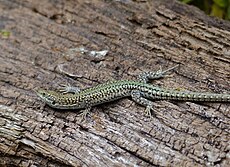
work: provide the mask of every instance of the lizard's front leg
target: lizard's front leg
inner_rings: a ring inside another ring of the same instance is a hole
[[[79,87],[75,87],[71,86],[68,82],[68,84],[60,84],[60,86],[59,91],[64,94],[68,93],[72,93],[75,94],[80,92],[81,91]]]

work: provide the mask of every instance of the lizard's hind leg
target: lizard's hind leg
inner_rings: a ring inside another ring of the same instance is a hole
[[[153,102],[145,98],[141,95],[141,91],[137,90],[133,90],[131,93],[132,100],[133,100],[137,103],[141,105],[146,107],[145,112],[148,117],[151,117],[152,116],[151,111],[152,110],[153,112]]]
[[[149,80],[157,79],[165,77],[165,76],[167,72],[172,70],[178,67],[180,65],[176,65],[176,66],[170,68],[163,71],[162,72],[162,68],[159,68],[161,69],[155,72],[144,72],[138,76],[138,81],[145,83],[149,82]]]

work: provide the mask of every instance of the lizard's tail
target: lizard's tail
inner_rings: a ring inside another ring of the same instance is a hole
[[[179,91],[169,90],[167,91],[159,92],[159,94],[154,98],[159,99],[173,100],[190,101],[202,101],[219,102],[230,102],[230,94],[224,94],[206,93],[188,92]]]

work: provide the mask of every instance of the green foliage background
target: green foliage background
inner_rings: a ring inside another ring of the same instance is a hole
[[[189,4],[196,6],[202,10],[209,15],[218,17],[223,19],[230,20],[230,0],[178,0],[184,3]]]

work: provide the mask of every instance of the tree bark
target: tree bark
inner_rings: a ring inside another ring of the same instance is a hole
[[[225,103],[201,103],[166,101],[154,101],[154,117],[150,118],[145,116],[144,107],[134,103],[131,99],[126,98],[94,107],[90,115],[85,121],[81,121],[80,110],[71,110],[63,111],[50,108],[43,103],[36,95],[34,89],[43,88],[56,90],[60,84],[70,84],[84,89],[113,79],[135,79],[138,74],[144,71],[156,71],[161,68],[166,69],[180,63],[180,66],[170,76],[150,83],[165,88],[203,92],[230,93],[230,23],[207,16],[197,8],[185,5],[173,0],[139,0],[133,1],[129,0],[111,1],[105,0],[79,1],[45,0],[34,1],[24,0],[1,0],[0,5],[0,115],[0,166],[7,166],[171,166],[230,166],[230,123],[230,105]]]

